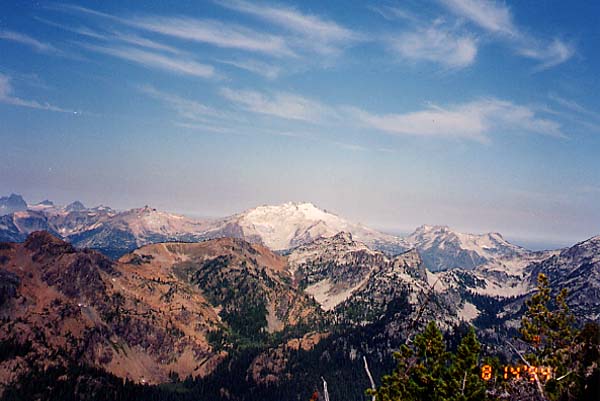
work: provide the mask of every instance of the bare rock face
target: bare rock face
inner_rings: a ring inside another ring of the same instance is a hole
[[[528,267],[530,285],[534,286],[539,273],[545,273],[549,279],[551,287],[557,291],[563,288],[568,290],[567,302],[573,312],[590,320],[600,321],[600,235],[577,244],[545,260]]]
[[[18,211],[22,211],[27,209],[27,204],[22,197],[22,196],[14,194],[9,195],[11,196],[4,197],[0,197],[0,216],[7,215]]]

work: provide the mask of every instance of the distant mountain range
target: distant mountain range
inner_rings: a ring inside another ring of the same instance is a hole
[[[115,259],[145,244],[173,241],[196,242],[208,239],[226,237],[242,238],[250,242],[262,244],[274,251],[285,252],[318,239],[333,236],[340,232],[348,232],[357,240],[374,250],[382,251],[392,256],[413,248],[417,249],[431,271],[446,270],[452,268],[472,269],[500,257],[525,256],[531,252],[508,242],[499,234],[493,233],[479,235],[458,233],[444,226],[421,226],[412,234],[404,238],[385,233],[351,222],[309,203],[289,203],[273,206],[260,206],[226,218],[198,220],[146,207],[124,211],[117,211],[105,206],[87,208],[80,202],[76,201],[66,206],[57,206],[48,200],[29,207],[19,195],[10,195],[0,205],[7,213],[0,217],[0,241],[24,241],[28,234],[37,230],[44,230],[70,242],[77,247],[96,249]]]

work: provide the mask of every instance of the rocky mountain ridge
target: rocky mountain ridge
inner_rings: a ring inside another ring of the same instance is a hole
[[[118,376],[142,383],[161,383],[169,380],[169,374],[175,372],[181,377],[207,375],[235,348],[300,324],[307,325],[320,318],[319,308],[309,297],[294,289],[285,270],[285,259],[260,246],[236,239],[222,238],[195,244],[167,243],[145,246],[115,262],[94,251],[78,251],[71,245],[46,232],[34,232],[22,243],[0,243],[0,317],[4,323],[0,327],[0,344],[15,344],[19,354],[0,360],[0,383],[7,384],[33,368],[42,369],[75,361],[99,367]]]

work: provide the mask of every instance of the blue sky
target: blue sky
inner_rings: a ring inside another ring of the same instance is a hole
[[[233,1],[177,2],[99,1],[80,3],[3,1],[0,5],[0,140],[3,167],[0,171],[0,193],[20,192],[31,201],[49,198],[62,203],[79,199],[90,205],[103,203],[122,209],[149,204],[162,209],[200,216],[225,215],[260,204],[307,200],[356,221],[389,230],[407,231],[421,224],[446,224],[465,231],[499,231],[511,237],[570,243],[600,233],[600,107],[599,2],[442,0],[389,2],[309,1],[290,3]]]

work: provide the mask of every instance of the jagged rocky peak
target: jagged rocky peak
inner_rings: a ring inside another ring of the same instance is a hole
[[[414,234],[418,234],[439,233],[447,233],[451,232],[449,226],[445,225],[432,225],[424,224],[416,228]]]
[[[308,244],[303,246],[310,247],[333,247],[334,249],[345,248],[357,248],[364,249],[368,248],[366,245],[359,241],[354,240],[351,233],[346,231],[342,231],[330,237],[324,237],[318,238]]]
[[[567,304],[579,316],[584,316],[590,320],[600,321],[600,235],[587,240],[574,245],[538,263],[534,263],[526,268],[531,286],[535,285],[538,276],[541,272],[547,276],[553,289],[559,290],[564,288],[568,289]]]
[[[343,232],[340,232],[334,236],[332,238],[333,241],[350,242],[353,242],[352,234],[350,232],[346,232],[342,231]]]
[[[332,263],[341,264],[351,264],[363,259],[368,256],[373,256],[377,255],[377,259],[383,259],[384,255],[373,251],[362,242],[354,240],[351,233],[342,231],[330,237],[324,237],[318,238],[311,242],[297,247],[289,254],[288,259],[291,270],[295,271],[298,266],[305,264],[319,264],[324,265]]]
[[[21,195],[15,194],[14,193],[9,196],[5,197],[0,197],[0,216],[13,213],[18,211],[22,211],[27,209],[27,204]]]
[[[114,211],[111,207],[103,205],[99,205],[95,207],[91,210],[98,212],[114,212]]]
[[[29,249],[38,248],[44,245],[59,245],[68,244],[67,242],[53,235],[46,231],[36,231],[29,234],[25,242],[25,247]]]
[[[407,274],[412,277],[420,280],[427,281],[427,270],[425,265],[418,251],[414,248],[406,252],[396,256],[392,261],[392,265],[395,269],[399,268],[403,270]]]
[[[65,207],[65,210],[68,212],[74,212],[83,211],[87,209],[82,202],[78,201],[74,201]]]
[[[28,236],[24,243],[25,248],[38,254],[43,254],[56,255],[62,253],[71,253],[75,251],[74,247],[69,243],[53,235],[46,231],[35,231],[28,235]]]
[[[54,203],[51,201],[47,199],[44,200],[36,204],[38,206],[54,206]]]

